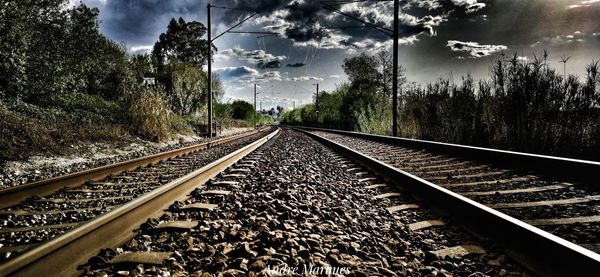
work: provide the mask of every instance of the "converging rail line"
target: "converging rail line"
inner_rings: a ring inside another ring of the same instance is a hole
[[[469,275],[521,275],[526,271],[493,247],[452,223],[445,224],[429,219],[440,215],[410,196],[369,172],[358,164],[304,134],[285,128],[279,135],[190,193],[187,199],[175,202],[159,217],[150,219],[140,226],[137,236],[117,248],[100,251],[80,268],[84,276],[142,274],[164,275],[193,274],[199,276],[277,276],[328,275],[383,276],[428,275],[435,276],[452,274]],[[387,209],[392,204],[395,211]]]
[[[600,269],[600,257],[597,253],[600,249],[600,194],[593,188],[594,173],[600,169],[600,163],[473,147],[333,130],[313,128],[300,128],[309,135],[361,163],[387,179],[419,195],[429,204],[447,212],[453,221],[459,222],[476,233],[496,240],[516,258],[535,272],[546,275],[574,274],[578,269],[582,273],[592,269]]]
[[[594,224],[596,214],[591,213],[568,217],[544,218],[532,211],[526,219],[505,210],[545,207],[583,205],[599,200],[592,190],[563,197],[535,196],[560,191],[578,191],[582,179],[569,179],[523,167],[517,168],[495,164],[489,153],[481,159],[426,147],[430,142],[407,146],[393,138],[330,130],[305,128],[297,130],[270,127],[225,141],[218,145],[184,155],[174,155],[162,161],[126,169],[64,188],[57,184],[54,191],[41,196],[31,196],[20,202],[0,210],[4,225],[0,230],[3,253],[11,253],[0,265],[0,276],[30,276],[38,274],[68,276],[193,274],[235,276],[246,275],[327,274],[327,270],[340,274],[399,276],[406,275],[529,275],[530,271],[544,276],[585,275],[600,269],[600,256],[592,251],[535,227]],[[532,199],[516,198],[512,201],[491,201],[507,195],[533,195]],[[477,148],[478,153],[487,153],[485,149]],[[581,239],[584,234],[572,233]]]
[[[126,239],[133,234],[128,226],[151,216],[161,204],[169,203],[238,159],[275,135],[267,128],[192,146],[72,174],[0,191],[2,202],[0,213],[4,225],[0,227],[0,235],[2,259],[0,266],[0,276],[16,272],[20,274],[40,272],[47,274],[71,274],[75,273],[68,266],[87,260],[86,251],[94,251],[95,247],[109,247]]]

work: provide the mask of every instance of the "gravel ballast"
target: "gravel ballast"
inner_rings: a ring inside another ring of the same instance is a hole
[[[87,144],[66,146],[72,154],[64,156],[36,156],[25,162],[19,161],[0,161],[0,189],[12,187],[67,174],[115,163],[176,149],[201,143],[206,142],[206,138],[191,136],[182,136],[179,139],[164,143],[157,143],[140,140],[124,144],[123,142],[115,142],[114,144],[100,143],[91,143]],[[235,128],[228,130],[224,130],[220,137],[231,136],[252,130],[251,128]]]
[[[492,276],[523,275],[521,269],[502,254],[452,224],[415,230],[409,229],[409,224],[425,220],[440,219],[440,215],[424,207],[391,213],[385,208],[401,204],[415,204],[415,200],[401,193],[395,197],[376,199],[376,195],[398,191],[389,187],[366,188],[370,185],[381,184],[379,180],[363,181],[373,175],[347,170],[357,165],[346,163],[330,150],[303,134],[284,129],[280,135],[205,185],[196,189],[184,203],[175,203],[157,220],[150,220],[140,228],[141,233],[120,248],[103,251],[82,268],[88,276],[118,275],[203,276],[302,276],[306,275],[363,276]],[[146,251],[168,253],[168,259],[159,265],[111,262],[124,253]],[[473,253],[452,257],[438,255],[437,251],[461,245],[481,246],[484,253]],[[189,229],[167,230],[156,227],[171,221],[193,221],[195,226]],[[191,210],[183,208],[192,203],[210,203],[218,205],[215,210]],[[228,195],[206,194],[212,190],[230,190]]]
[[[265,131],[218,145],[174,159],[160,162],[155,165],[140,168],[93,182],[88,182],[80,187],[69,189],[62,189],[45,197],[32,197],[15,206],[0,210],[0,262],[13,258],[25,249],[20,247],[28,247],[48,240],[64,233],[82,223],[92,219],[155,189],[206,165],[268,134],[269,133]]]

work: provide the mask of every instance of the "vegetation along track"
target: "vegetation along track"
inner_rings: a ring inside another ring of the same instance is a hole
[[[240,276],[420,276],[449,276],[522,275],[523,269],[481,240],[452,224],[435,227],[440,215],[376,177],[348,159],[301,133],[284,129],[280,135],[200,187],[195,188],[187,199],[172,204],[164,214],[141,225],[139,234],[120,247],[100,251],[80,268],[87,276],[118,275],[149,275]]]
[[[171,186],[186,176],[196,173],[199,169],[267,135],[267,130],[260,130],[171,151],[85,171],[0,191],[1,197],[14,204],[15,199],[28,197],[22,201],[13,205],[2,202],[0,233],[1,270],[9,268],[22,256],[28,257],[37,255],[57,245],[57,241],[63,241],[74,238],[77,233],[86,228],[105,215],[117,212],[137,201]]]
[[[416,185],[411,187],[417,191],[426,191],[421,197],[432,198],[432,194],[447,195],[432,199],[440,206],[465,205],[470,209],[454,209],[459,212],[471,214],[471,210],[480,209],[475,218],[480,221],[471,223],[490,226],[470,226],[475,230],[484,233],[500,233],[506,244],[510,244],[520,259],[528,260],[534,270],[544,273],[551,272],[553,255],[556,255],[556,262],[569,260],[569,255],[580,261],[589,260],[589,266],[600,269],[599,256],[591,251],[600,251],[600,193],[585,184],[593,174],[592,168],[600,168],[599,163],[471,147],[331,130],[306,128],[314,135],[352,151],[366,160],[376,161],[381,167],[389,167],[387,172],[393,172]],[[548,249],[544,252],[539,251],[537,255],[545,257],[545,261],[535,261],[535,251],[520,248],[535,248],[538,241],[542,245],[554,244],[557,252]],[[462,221],[468,221],[468,214],[456,214],[451,218],[464,217]],[[464,204],[465,197],[470,198],[474,204]],[[548,231],[556,236],[547,233],[541,230]]]

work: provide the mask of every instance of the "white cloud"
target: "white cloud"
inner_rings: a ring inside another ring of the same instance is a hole
[[[219,53],[217,53],[212,56],[215,62],[221,62],[226,61],[230,59],[230,56]]]
[[[551,37],[545,37],[538,41],[537,41],[529,46],[534,47],[557,47],[566,46],[570,45],[574,43],[581,43],[586,41],[586,39],[590,39],[594,37],[594,33],[590,34],[579,31],[574,32],[569,34],[562,34]]]
[[[153,48],[154,47],[150,45],[148,46],[133,46],[128,48],[130,54],[146,54],[151,52]]]
[[[323,81],[324,79],[319,77],[309,76],[300,76],[298,77],[286,78],[286,81],[296,82],[301,81],[308,81],[312,80],[319,81]]]
[[[332,78],[336,78],[337,79],[342,78],[342,75],[338,74],[334,74],[336,75],[331,75],[328,77]]]
[[[272,71],[260,73],[258,70],[245,66],[240,66],[238,67],[231,67],[215,68],[213,72],[219,75],[225,82],[250,83],[264,83],[268,81],[282,81],[281,73],[278,71]]]
[[[476,12],[486,7],[486,3],[482,3],[477,0],[452,0],[453,3],[458,6],[464,7],[466,13],[471,13]]]
[[[263,68],[277,68],[281,67],[281,61],[288,58],[284,55],[278,56],[268,53],[263,50],[247,50],[237,47],[233,48],[220,51],[218,54],[224,57],[235,57],[241,60],[247,61],[249,63],[257,66]]]
[[[502,51],[507,49],[507,47],[503,45],[482,45],[476,42],[465,42],[454,40],[449,40],[447,45],[452,51],[459,52],[464,52],[468,53],[471,58],[479,58],[488,56],[496,52]]]
[[[588,7],[598,4],[600,4],[600,0],[586,0],[588,1],[583,1],[579,3],[581,4],[573,4],[568,6],[569,9],[577,8],[581,8]]]

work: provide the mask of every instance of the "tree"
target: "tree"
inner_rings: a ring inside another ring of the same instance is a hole
[[[379,70],[379,63],[376,58],[365,53],[361,53],[360,55],[353,57],[344,59],[342,67],[352,85],[353,90],[362,93],[376,90],[382,86],[382,74]]]
[[[154,65],[153,56],[149,54],[138,54],[131,57],[130,61],[130,65],[134,76],[139,83],[141,83],[145,77],[152,77],[156,78],[156,71]]]
[[[245,101],[239,100],[237,100],[231,103],[232,109],[232,118],[242,120],[252,120],[255,113],[253,105]]]
[[[195,21],[187,22],[180,17],[178,21],[172,18],[167,28],[166,32],[161,34],[158,41],[155,44],[152,53],[159,65],[159,67],[165,65],[170,60],[174,58],[180,61],[196,65],[200,68],[207,63],[209,42],[202,38],[206,33],[207,29],[202,23]],[[212,44],[212,52],[218,49]]]
[[[168,72],[171,83],[167,90],[168,97],[173,111],[181,115],[188,115],[196,112],[201,103],[205,102],[208,84],[208,79],[205,72],[201,71],[197,66],[176,60],[172,60],[168,66]]]

